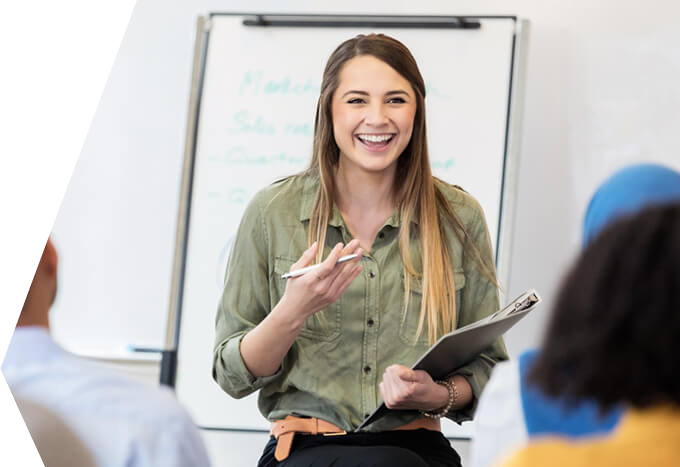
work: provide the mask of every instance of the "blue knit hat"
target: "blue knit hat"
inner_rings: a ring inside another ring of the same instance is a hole
[[[583,229],[583,246],[587,245],[602,229],[612,221],[623,216],[633,214],[651,205],[662,204],[680,200],[680,173],[667,167],[656,164],[637,164],[621,169],[605,181],[598,189],[592,198],[586,212]]]

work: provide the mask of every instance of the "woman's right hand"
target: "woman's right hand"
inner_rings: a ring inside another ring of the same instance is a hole
[[[283,297],[270,313],[253,329],[244,336],[240,344],[240,352],[247,369],[255,377],[272,376],[280,367],[284,357],[294,342],[307,318],[336,301],[361,271],[361,267],[358,263],[363,253],[356,239],[344,246],[339,243],[331,252],[326,260],[322,262],[320,267],[301,276],[288,279]],[[316,258],[317,245],[313,244],[290,269],[294,270],[308,266]],[[340,256],[356,253],[359,257],[340,265],[336,264]]]
[[[363,269],[358,263],[363,254],[363,250],[359,247],[359,241],[355,239],[343,247],[342,243],[338,243],[322,263],[319,268],[294,278],[287,279],[286,289],[280,302],[291,314],[300,327],[308,317],[334,303]],[[312,246],[305,251],[298,261],[291,266],[291,271],[310,265],[316,256],[318,246],[316,241]],[[339,258],[350,254],[357,254],[358,257],[342,264],[336,264]]]

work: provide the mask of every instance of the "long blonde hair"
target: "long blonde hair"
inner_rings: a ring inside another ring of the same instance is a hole
[[[320,181],[310,221],[308,237],[310,244],[317,241],[324,246],[327,227],[333,210],[335,187],[335,175],[341,153],[334,139],[331,101],[339,83],[340,72],[345,63],[356,56],[370,55],[384,62],[408,80],[415,92],[417,105],[411,140],[398,159],[394,184],[397,205],[401,208],[399,236],[399,249],[404,269],[405,306],[407,308],[413,277],[422,281],[422,300],[416,336],[420,335],[426,321],[431,344],[442,334],[454,330],[456,323],[455,284],[448,243],[439,213],[442,212],[454,227],[454,231],[461,241],[468,235],[444,196],[435,185],[430,166],[426,134],[425,111],[425,85],[412,53],[400,42],[383,34],[357,35],[344,42],[331,54],[324,71],[316,113],[312,158],[309,171],[317,173]],[[422,271],[418,271],[414,266],[410,245],[411,237],[420,239]],[[319,248],[317,262],[322,260],[323,248]],[[413,229],[412,222],[418,223]]]

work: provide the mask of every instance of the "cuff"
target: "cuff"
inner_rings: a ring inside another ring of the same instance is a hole
[[[470,386],[472,391],[472,399],[469,404],[463,408],[449,412],[446,417],[459,424],[465,421],[472,420],[478,404],[480,396],[484,386],[488,380],[488,364],[475,360],[458,369],[448,377],[457,376],[462,376],[466,379]]]
[[[282,372],[281,366],[273,375],[258,377],[253,376],[247,368],[240,352],[240,343],[245,334],[229,339],[218,352],[214,369],[215,378],[218,383],[227,393],[236,398],[240,398],[260,389],[281,376]]]

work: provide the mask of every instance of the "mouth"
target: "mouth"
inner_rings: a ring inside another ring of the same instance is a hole
[[[370,133],[372,134],[354,134],[356,140],[360,142],[362,146],[363,146],[370,151],[375,152],[382,151],[389,147],[391,143],[395,138],[396,133],[386,133],[376,134]]]

